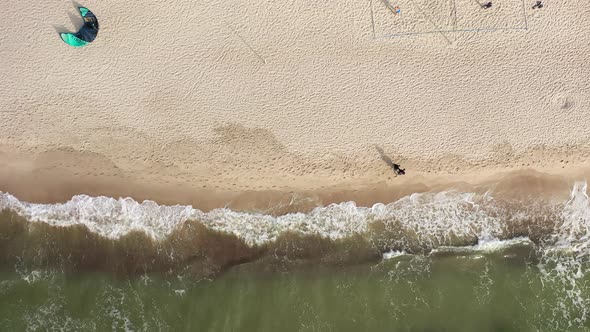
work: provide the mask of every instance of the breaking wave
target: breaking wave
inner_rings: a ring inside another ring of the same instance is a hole
[[[480,194],[451,191],[413,194],[389,204],[376,204],[371,207],[359,207],[350,202],[318,207],[307,213],[292,213],[279,216],[234,211],[224,208],[204,212],[189,206],[163,206],[151,201],[137,202],[130,198],[92,197],[80,194],[64,204],[35,204],[21,201],[7,193],[0,193],[0,243],[5,263],[18,259],[36,264],[68,263],[68,268],[76,269],[88,267],[129,272],[175,268],[203,270],[214,273],[236,264],[263,259],[304,260],[325,263],[357,263],[395,256],[396,251],[411,254],[434,254],[442,252],[493,251],[509,246],[534,245],[545,258],[552,252],[568,253],[577,263],[587,259],[590,252],[590,211],[586,183],[581,182],[574,184],[569,201],[561,202],[534,200],[498,200],[490,193]]]
[[[80,195],[63,204],[36,204],[24,202],[7,193],[0,193],[0,267],[16,267],[18,271],[34,271],[26,274],[27,281],[43,277],[34,274],[46,268],[58,268],[64,271],[99,271],[126,274],[164,273],[210,277],[237,265],[249,263],[256,268],[280,269],[319,265],[379,264],[399,260],[421,261],[414,257],[466,256],[497,255],[522,258],[539,273],[542,284],[551,286],[558,295],[558,304],[549,306],[548,317],[549,329],[562,330],[586,324],[590,316],[590,282],[588,276],[590,265],[590,208],[586,182],[574,183],[569,200],[559,202],[540,199],[497,199],[490,193],[481,194],[452,191],[414,194],[389,204],[376,204],[371,207],[358,207],[353,201],[316,208],[307,213],[294,213],[277,216],[256,213],[238,212],[223,208],[205,212],[186,206],[162,206],[151,201],[137,202],[130,198],[118,199]]]

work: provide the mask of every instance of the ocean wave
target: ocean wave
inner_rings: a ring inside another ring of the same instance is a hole
[[[98,271],[137,275],[159,273],[209,278],[237,265],[256,271],[297,268],[301,266],[367,264],[394,271],[401,264],[425,264],[428,271],[428,261],[447,256],[478,259],[485,255],[522,262],[538,271],[543,284],[551,285],[557,295],[557,304],[551,306],[548,319],[553,330],[565,330],[574,326],[583,326],[590,316],[590,284],[588,277],[590,266],[590,209],[586,182],[574,183],[569,201],[557,202],[534,198],[517,200],[497,199],[490,193],[481,194],[452,191],[411,195],[389,204],[376,204],[371,207],[358,207],[353,201],[316,208],[307,213],[294,213],[277,216],[220,209],[204,212],[188,206],[162,206],[151,201],[137,202],[129,197],[118,199],[80,195],[63,204],[35,204],[21,201],[7,193],[0,193],[0,267],[16,268],[26,282],[33,283],[44,278],[39,271],[57,267],[63,271]]]
[[[501,252],[515,248],[532,248],[536,245],[527,237],[519,237],[505,240],[499,240],[495,239],[482,241],[475,245],[471,246],[456,247],[448,246],[443,246],[436,248],[431,251],[431,254],[451,253],[452,254],[484,254]]]
[[[290,232],[306,235],[316,235],[334,240],[346,238],[358,234],[366,234],[372,225],[381,222],[388,228],[395,223],[404,228],[411,229],[422,242],[442,242],[452,234],[459,236],[473,235],[479,237],[490,237],[501,232],[497,217],[480,208],[480,204],[489,204],[493,199],[488,195],[478,196],[472,193],[449,192],[414,194],[387,205],[377,204],[371,207],[357,207],[353,201],[316,208],[308,213],[294,213],[278,216],[255,213],[236,212],[225,208],[212,210],[206,213],[188,206],[164,206],[148,200],[140,203],[130,198],[91,197],[86,195],[79,195],[62,204],[36,204],[20,201],[10,194],[0,192],[0,210],[9,210],[32,222],[39,222],[54,226],[64,227],[80,225],[87,227],[90,231],[110,239],[117,239],[132,232],[142,232],[155,240],[163,240],[189,220],[198,221],[209,229],[235,235],[250,245],[262,245],[275,241],[282,234]]]
[[[66,257],[78,267],[89,266],[137,271],[178,267],[215,272],[236,264],[263,259],[312,260],[330,263],[345,263],[376,260],[395,256],[395,252],[422,254],[446,252],[494,252],[508,245],[535,245],[548,252],[557,248],[568,248],[581,260],[589,255],[590,211],[586,183],[580,182],[574,185],[569,202],[555,202],[536,200],[498,200],[490,193],[479,194],[454,191],[413,194],[389,204],[376,204],[371,207],[358,207],[353,201],[316,208],[307,213],[292,213],[279,216],[234,211],[224,208],[204,212],[189,206],[163,206],[151,201],[138,202],[130,198],[94,197],[79,195],[62,204],[38,204],[23,202],[9,194],[0,192],[0,241],[6,262],[29,255],[29,260],[42,262],[63,261]],[[111,266],[107,264],[108,260],[120,262]]]

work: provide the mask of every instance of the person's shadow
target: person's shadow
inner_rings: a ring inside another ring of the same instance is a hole
[[[79,31],[84,25],[84,21],[81,16],[78,8],[83,6],[75,1],[72,1],[72,4],[75,10],[74,13],[68,12],[67,14],[71,22],[74,27],[73,31],[69,31],[64,25],[58,25],[54,24],[52,25],[58,35],[61,35],[61,33],[75,33]]]
[[[397,176],[398,175],[405,175],[405,169],[402,169],[399,164],[394,163],[390,157],[385,154],[384,150],[380,147],[376,145],[375,144],[375,148],[379,154],[381,159],[391,168],[393,169]]]

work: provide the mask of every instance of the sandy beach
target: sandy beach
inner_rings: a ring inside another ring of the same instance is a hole
[[[369,0],[335,2],[306,0],[208,1],[21,0],[0,2],[0,331],[481,331],[590,331],[590,63],[590,7],[587,0]]]
[[[73,3],[52,0],[41,3],[26,1],[3,3],[0,15],[0,190],[34,202],[58,202],[80,193],[155,200],[163,204],[191,204],[205,210],[222,206],[262,210],[293,200],[294,194],[315,198],[312,205],[349,200],[362,204],[393,201],[403,195],[454,186],[482,184],[528,172],[538,178],[557,176],[565,188],[589,174],[585,168],[590,154],[590,67],[587,62],[590,42],[589,8],[581,1],[553,1],[540,10],[525,1],[495,1],[491,9],[481,9],[475,1],[399,1],[400,13],[395,16],[380,0],[338,3],[261,1],[228,3],[177,1],[163,3],[79,2],[94,11],[102,27],[95,42],[79,50],[63,43],[55,31],[75,31],[82,25]],[[400,164],[408,173],[396,178],[390,163]]]

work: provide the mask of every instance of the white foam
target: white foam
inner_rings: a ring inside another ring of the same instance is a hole
[[[371,207],[357,207],[353,201],[316,208],[308,213],[294,213],[276,217],[264,214],[237,212],[227,209],[216,209],[206,213],[188,206],[162,206],[152,201],[137,202],[130,198],[91,197],[86,195],[77,195],[64,204],[35,204],[20,201],[10,194],[0,192],[0,209],[9,208],[33,222],[43,222],[57,226],[70,226],[82,224],[92,231],[106,237],[115,239],[134,231],[142,231],[157,240],[164,238],[188,220],[198,220],[211,229],[236,235],[250,244],[263,244],[274,240],[281,234],[288,231],[307,235],[316,234],[333,239],[340,239],[356,234],[366,234],[370,223],[374,221],[381,221],[388,227],[401,227],[417,236],[419,241],[436,245],[444,242],[453,236],[487,236],[501,232],[499,221],[479,209],[475,201],[490,201],[491,197],[465,193],[450,192],[414,194],[387,205],[377,204]]]
[[[573,326],[582,326],[590,316],[590,285],[583,281],[587,273],[590,262],[590,203],[587,193],[587,182],[576,182],[573,187],[570,199],[565,205],[561,213],[561,221],[555,225],[554,233],[544,242],[540,263],[538,265],[544,284],[553,284],[557,286],[559,304],[554,307],[552,312],[555,318],[565,318],[566,324],[561,323],[565,319],[552,319],[554,329],[559,330],[569,329]]]
[[[376,204],[371,207],[357,207],[353,201],[316,208],[308,213],[294,213],[276,217],[264,214],[237,212],[226,209],[218,209],[205,213],[190,206],[161,206],[151,201],[137,202],[129,198],[118,199],[80,195],[63,204],[34,204],[20,201],[8,193],[0,193],[0,209],[11,209],[31,222],[41,222],[64,227],[83,224],[90,230],[106,237],[116,239],[132,231],[142,231],[157,240],[163,239],[188,220],[196,220],[211,229],[237,235],[249,244],[263,244],[274,240],[287,231],[302,234],[317,234],[333,239],[340,239],[356,234],[371,237],[371,224],[375,222],[383,223],[386,230],[393,230],[389,245],[402,244],[394,241],[406,241],[405,237],[418,242],[421,246],[433,248],[434,252],[446,250],[480,252],[496,252],[512,246],[528,245],[532,242],[526,237],[503,240],[506,216],[500,206],[496,210],[494,198],[487,194],[481,195],[449,191],[438,193],[413,194],[390,204]],[[541,256],[538,266],[545,285],[558,285],[560,304],[551,312],[557,317],[567,317],[568,326],[553,326],[557,330],[583,324],[590,316],[590,285],[585,280],[590,262],[590,203],[585,182],[574,183],[570,200],[550,208],[557,209],[556,220],[543,219],[542,222],[554,222],[553,233],[546,235],[537,248]],[[531,220],[529,211],[526,207],[520,211],[511,211],[510,219],[517,222]],[[457,248],[447,246],[456,243],[456,238],[479,240],[477,245]],[[403,251],[392,251],[384,254],[383,259],[389,259],[403,255]],[[564,319],[551,319],[557,323]]]
[[[478,244],[471,246],[463,246],[459,247],[447,246],[441,246],[436,248],[431,251],[434,254],[443,252],[466,253],[482,253],[486,254],[489,253],[500,252],[510,248],[525,246],[534,246],[534,243],[527,237],[519,237],[515,238],[503,240],[497,239],[488,239],[478,242]]]
[[[70,201],[62,204],[34,204],[20,201],[10,194],[0,192],[0,209],[12,209],[22,216],[33,222],[43,222],[56,226],[72,226],[81,224],[86,226],[90,230],[106,237],[116,239],[132,231],[142,231],[156,239],[160,239],[171,233],[180,224],[190,218],[196,217],[197,212],[189,206],[161,206],[152,201],[146,201],[139,203],[130,198],[115,199],[106,197],[92,197],[85,195],[74,196]]]
[[[447,244],[458,238],[479,238],[478,250],[506,244],[495,240],[503,234],[502,214],[488,212],[495,201],[489,194],[480,195],[450,191],[436,193],[413,194],[390,204],[376,204],[371,207],[357,207],[353,201],[316,208],[308,213],[294,213],[276,217],[267,214],[238,212],[223,208],[210,211],[206,213],[186,205],[163,206],[147,200],[140,203],[130,198],[91,197],[86,195],[77,195],[64,204],[36,204],[20,201],[10,194],[0,192],[0,209],[11,209],[32,222],[42,222],[57,226],[85,225],[90,230],[108,238],[116,239],[133,231],[141,231],[157,240],[163,239],[188,220],[199,221],[211,229],[236,235],[250,244],[263,244],[272,241],[285,232],[293,232],[306,235],[316,234],[333,239],[340,239],[356,234],[369,234],[369,225],[374,222],[381,222],[388,229],[411,235],[422,245],[434,248]],[[557,236],[553,244],[575,245],[576,251],[588,252],[588,235],[590,231],[590,212],[585,184],[576,184],[572,192],[572,198],[563,208],[564,222],[558,226]]]
[[[391,251],[383,253],[382,257],[383,257],[384,260],[392,259],[408,255],[408,254],[405,250],[397,251],[391,250]]]

